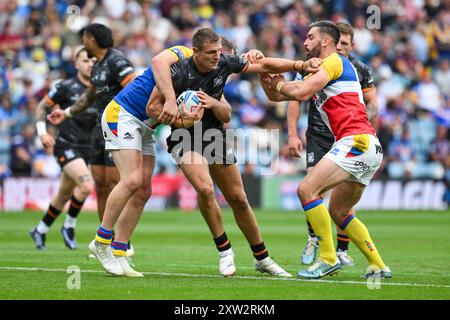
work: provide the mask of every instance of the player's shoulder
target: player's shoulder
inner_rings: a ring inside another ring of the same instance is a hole
[[[172,54],[179,60],[180,60],[191,57],[193,54],[193,49],[180,45],[176,45],[178,46],[173,46],[164,50]]]
[[[363,62],[355,57],[351,55],[348,55],[348,59],[357,70],[362,71],[370,71],[370,69],[368,65],[367,65]]]
[[[123,52],[115,48],[110,48],[108,53],[105,59],[109,62],[116,64],[116,65],[122,63],[120,62],[126,63],[130,63],[128,59]]]

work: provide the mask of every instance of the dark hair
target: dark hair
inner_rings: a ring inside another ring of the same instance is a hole
[[[77,60],[82,52],[87,52],[87,51],[85,47],[81,47],[80,49],[76,51],[75,56],[75,60]]]
[[[309,30],[315,27],[318,27],[321,34],[326,34],[330,36],[334,41],[335,46],[339,41],[340,37],[340,33],[339,29],[335,23],[331,21],[327,20],[322,20],[320,21],[314,22],[309,25],[308,30]]]
[[[111,29],[102,24],[97,23],[93,23],[85,27],[79,32],[82,37],[85,33],[86,34],[92,35],[95,40],[97,44],[100,48],[109,48],[114,46],[113,38]]]
[[[350,35],[351,39],[351,42],[353,42],[354,34],[353,28],[348,23],[342,22],[337,22],[336,24],[340,32],[341,33],[339,34]]]
[[[197,48],[198,50],[202,50],[205,43],[206,42],[217,42],[221,40],[221,37],[215,32],[212,29],[208,28],[202,28],[198,30],[197,30],[193,36],[192,43],[193,47]]]
[[[223,49],[224,47],[230,51],[230,52],[233,50],[235,55],[237,51],[236,48],[233,43],[226,38],[222,36],[221,37],[221,41]]]

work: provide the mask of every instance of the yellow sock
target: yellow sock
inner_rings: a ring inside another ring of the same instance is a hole
[[[385,267],[385,265],[375,246],[365,225],[358,219],[353,215],[349,215],[346,220],[340,228],[344,231],[351,240],[360,250],[364,254],[367,259],[369,264],[377,267],[381,269]]]
[[[336,253],[334,249],[334,244],[332,235],[331,220],[330,215],[326,207],[323,203],[322,199],[319,198],[308,203],[303,206],[306,216],[314,231],[319,240],[320,255],[320,259],[331,265],[335,263],[337,259]]]

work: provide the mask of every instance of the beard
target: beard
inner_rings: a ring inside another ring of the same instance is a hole
[[[309,59],[315,57],[319,57],[321,53],[321,48],[322,47],[318,46],[314,48],[309,51],[306,52],[306,57]]]

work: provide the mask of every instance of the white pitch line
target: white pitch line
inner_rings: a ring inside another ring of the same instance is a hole
[[[234,276],[229,279],[261,280],[280,281],[291,281],[307,283],[307,282],[341,284],[348,284],[367,285],[367,281],[356,281],[342,280],[344,281],[319,279],[317,280],[307,280],[296,278],[281,278],[265,276]],[[177,276],[182,277],[205,278],[218,278],[223,279],[223,276],[215,275],[198,274],[178,273],[156,272],[142,272],[142,274],[160,276]],[[450,288],[450,285],[430,284],[404,283],[399,283],[391,282],[388,280],[382,280],[381,286],[387,285],[388,286],[401,286],[420,287],[443,288]],[[67,269],[57,269],[33,267],[0,267],[0,270],[34,271],[59,272],[67,273]],[[81,272],[86,273],[105,273],[104,271],[98,270],[81,269]]]

